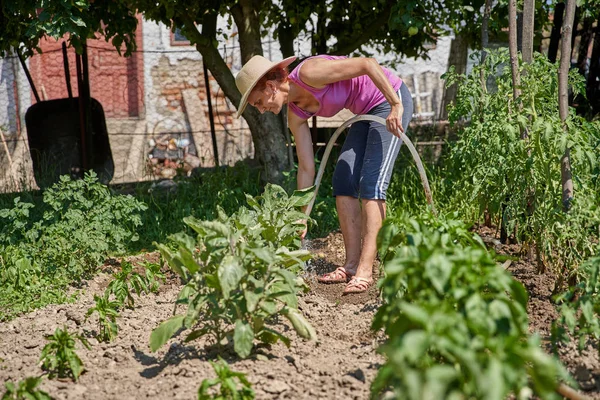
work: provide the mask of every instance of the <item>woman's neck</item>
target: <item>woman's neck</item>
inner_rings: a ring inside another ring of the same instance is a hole
[[[287,103],[294,103],[301,99],[302,97],[302,89],[297,85],[295,83],[288,80],[288,90]]]

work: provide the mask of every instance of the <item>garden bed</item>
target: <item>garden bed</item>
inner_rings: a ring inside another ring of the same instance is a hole
[[[316,257],[310,263],[307,277],[312,291],[300,297],[300,309],[319,334],[317,342],[309,342],[299,338],[286,320],[281,320],[279,329],[292,339],[290,349],[279,343],[269,347],[259,347],[247,360],[238,360],[233,352],[219,352],[204,339],[183,344],[183,335],[172,339],[156,353],[150,353],[148,342],[151,330],[171,315],[174,302],[181,288],[177,278],[171,275],[161,287],[158,294],[145,295],[136,300],[134,309],[120,312],[118,338],[111,343],[99,343],[92,338],[96,326],[94,316],[85,322],[85,312],[94,304],[92,295],[101,293],[110,280],[113,266],[105,265],[102,273],[89,281],[76,304],[52,305],[0,325],[0,381],[17,380],[42,374],[38,361],[45,342],[44,335],[53,333],[56,327],[67,326],[70,331],[79,331],[90,337],[91,351],[78,347],[77,351],[87,371],[76,382],[44,379],[40,387],[56,399],[132,399],[155,398],[194,399],[202,379],[214,377],[214,372],[208,360],[214,360],[218,354],[228,361],[232,370],[245,372],[259,399],[364,399],[369,397],[369,387],[383,358],[374,351],[384,336],[370,332],[370,325],[379,301],[375,287],[365,294],[350,296],[341,296],[344,285],[320,285],[315,283],[315,274],[334,269],[343,262],[343,241],[340,233],[332,233],[327,238],[311,240],[310,249]],[[540,332],[543,339],[548,339],[551,321],[557,316],[551,302],[552,279],[545,275],[536,275],[534,264],[522,259],[512,263],[508,270],[526,286],[530,294],[528,310],[531,330]],[[589,348],[580,357],[574,344],[560,349],[561,359],[586,393],[594,398],[600,398],[600,363],[595,349]],[[516,254],[518,246],[495,245],[497,252]],[[492,243],[491,232],[481,230],[487,242]],[[157,262],[157,253],[143,256]]]

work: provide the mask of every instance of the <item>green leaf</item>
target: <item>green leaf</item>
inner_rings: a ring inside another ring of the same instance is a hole
[[[526,310],[528,299],[528,293],[522,284],[515,279],[511,279],[510,288],[511,286],[512,291],[511,293],[513,298]]]
[[[302,337],[311,340],[316,340],[317,337],[316,332],[312,326],[304,317],[299,310],[289,307],[285,307],[282,309],[282,313],[292,324],[297,333]]]
[[[190,251],[194,251],[196,247],[196,242],[195,244],[194,238],[182,232],[180,232],[169,236],[169,240],[170,239],[176,243],[179,247],[182,247]]]
[[[209,329],[207,328],[204,328],[200,329],[193,331],[187,335],[184,341],[185,342],[189,342],[194,340],[203,336],[209,332]]]
[[[435,289],[441,294],[445,293],[445,286],[451,274],[453,265],[444,254],[436,253],[429,258],[425,263],[424,270],[425,276],[429,278]]]
[[[247,193],[245,193],[246,200],[248,204],[249,205],[253,208],[257,210],[260,209],[260,205],[256,199],[254,197]]]
[[[308,205],[314,196],[316,196],[315,185],[307,188],[299,190],[295,190],[292,195],[290,201],[290,205],[294,207],[300,207]]]
[[[245,358],[249,356],[252,350],[253,346],[254,336],[254,332],[249,324],[241,320],[237,320],[235,324],[234,335],[234,350],[241,358]]]
[[[260,308],[269,315],[272,315],[277,313],[277,306],[275,302],[271,300],[266,300],[260,303]]]
[[[378,249],[381,254],[384,260],[387,253],[395,236],[397,235],[399,231],[398,227],[394,224],[386,220],[380,230],[377,237]]]
[[[218,277],[223,293],[224,298],[228,299],[232,290],[238,289],[238,284],[245,274],[245,270],[236,257],[227,254],[224,258],[218,268]]]
[[[486,384],[484,388],[485,392],[485,400],[502,400],[506,398],[506,390],[503,377],[502,364],[497,358],[491,356],[488,367],[484,374]]]
[[[263,290],[260,288],[256,288],[253,290],[245,290],[244,292],[244,296],[246,300],[246,305],[248,312],[253,313],[256,309],[256,307],[263,295]]]
[[[407,358],[410,362],[417,363],[425,353],[429,345],[428,335],[425,331],[419,330],[408,331],[403,337],[402,340],[402,347]]]
[[[196,274],[200,267],[194,258],[192,253],[186,248],[180,246],[177,256],[181,261],[181,262],[187,269],[191,274]]]
[[[183,263],[176,256],[167,246],[160,244],[156,244],[157,247],[161,254],[167,262],[168,264],[173,270],[176,273],[183,279],[187,279],[187,274],[188,273],[184,272]]]
[[[167,342],[177,331],[183,327],[183,322],[185,318],[185,315],[176,315],[165,321],[160,324],[157,328],[152,331],[150,338],[150,348],[152,352],[154,352]]]
[[[528,350],[529,356],[529,360],[532,364],[532,365],[529,371],[537,392],[542,397],[553,392],[557,388],[558,382],[556,378],[558,373],[557,365],[553,358],[544,352],[538,347],[532,345]],[[536,342],[536,340],[530,340],[529,343]]]
[[[424,394],[423,398],[430,399],[448,399],[448,389],[451,383],[458,379],[458,371],[453,367],[449,365],[435,365],[426,370],[426,382],[424,388]]]
[[[290,340],[285,336],[278,332],[269,328],[264,328],[259,335],[259,339],[264,342],[270,344],[274,344],[280,340],[289,348],[291,344]]]
[[[298,304],[297,296],[287,283],[279,281],[274,283],[271,287],[269,291],[269,299],[278,299],[284,302],[288,306],[293,308],[297,308]]]
[[[411,304],[403,302],[400,306],[400,310],[406,315],[411,322],[416,323],[421,327],[427,327],[430,317],[426,310],[422,307],[415,304]]]
[[[264,262],[269,265],[276,261],[273,253],[271,249],[268,247],[260,247],[258,248],[248,248],[248,252],[249,251],[253,254],[260,260]]]

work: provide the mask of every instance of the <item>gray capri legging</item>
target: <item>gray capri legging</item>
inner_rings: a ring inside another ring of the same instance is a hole
[[[360,121],[351,125],[337,162],[333,178],[333,196],[348,196],[356,198],[385,200],[394,164],[402,144],[402,140],[390,133],[385,126],[373,121]],[[404,110],[402,118],[402,125],[405,132],[412,117],[413,109],[413,104],[410,92],[404,82],[398,91]],[[387,118],[391,110],[389,103],[386,101],[372,108],[367,114],[379,116],[383,118]]]

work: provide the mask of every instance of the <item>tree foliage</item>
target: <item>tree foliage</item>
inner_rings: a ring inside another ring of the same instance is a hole
[[[45,36],[57,39],[67,37],[70,44],[80,53],[86,39],[96,38],[100,35],[113,44],[119,52],[124,48],[126,56],[135,50],[136,45],[134,36],[138,21],[135,8],[130,7],[131,3],[123,0],[38,0],[34,1],[16,0],[0,2],[0,57],[14,49],[27,56],[33,55],[35,50],[39,51],[39,41]]]

